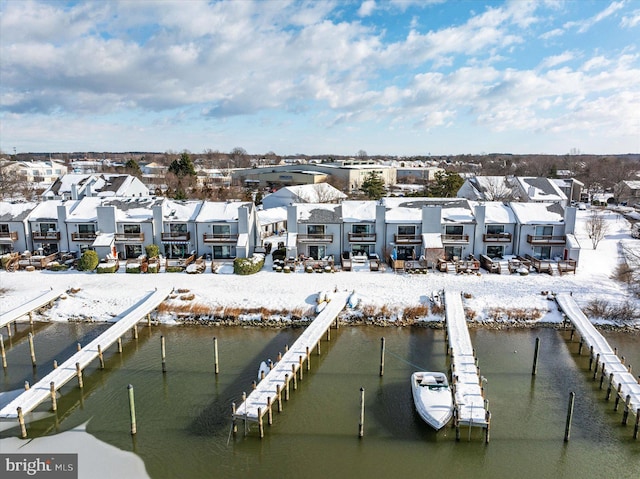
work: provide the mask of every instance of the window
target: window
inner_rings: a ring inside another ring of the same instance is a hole
[[[533,248],[533,257],[540,260],[550,259],[551,257],[551,247],[549,246],[537,246]]]
[[[227,245],[219,245],[221,246],[215,245],[217,246],[212,246],[212,253],[214,259],[228,259],[235,258],[236,254],[236,250],[235,246]]]
[[[412,246],[397,246],[397,259],[402,260],[410,260],[415,259],[415,248]]]
[[[0,224],[0,233],[9,233],[9,225],[7,224]]]
[[[553,226],[543,225],[545,226],[536,226],[535,229],[535,235],[538,236],[551,236],[553,233]]]
[[[307,225],[307,234],[312,235],[324,235],[325,233],[325,225]]]
[[[141,230],[141,228],[139,224],[127,224],[123,225],[123,233],[130,234],[140,234]]]
[[[39,225],[39,229],[40,233],[46,233],[50,231],[56,231],[57,229],[57,224],[55,223],[40,223]]]
[[[493,259],[494,258],[502,258],[504,253],[504,247],[495,245],[493,246],[487,246],[486,252],[487,256]]]
[[[453,260],[460,259],[462,256],[462,247],[460,246],[447,246],[443,249],[445,249],[445,256],[447,261],[451,261]]]
[[[374,251],[375,245],[369,244],[353,244],[351,249],[352,255],[360,255],[358,256],[364,255],[368,256],[370,254]]]
[[[95,228],[95,224],[79,224],[78,227],[78,233],[83,234],[95,234],[96,229]]]
[[[399,225],[398,228],[398,235],[402,235],[415,236],[416,234],[416,226],[414,225]]]
[[[44,255],[48,255],[59,252],[58,244],[56,243],[41,243],[43,244],[39,244],[37,249],[42,249],[42,254]]]
[[[491,224],[486,226],[486,233],[489,234],[500,234],[504,233],[504,225],[495,224]]]
[[[230,225],[224,224],[217,225],[216,223],[216,225],[212,225],[212,231],[214,235],[230,235]]]
[[[47,169],[46,171],[46,175],[47,175],[51,176],[53,172],[52,171],[51,169]]]
[[[142,255],[142,245],[125,245],[125,255],[126,259],[132,258],[136,258]]]
[[[450,235],[463,235],[463,226],[461,225],[450,225],[445,227],[445,234]]]
[[[188,245],[184,244],[165,244],[165,253],[167,257],[172,259],[175,258],[185,258],[189,256],[188,251]]]
[[[352,226],[352,233],[357,234],[370,234],[371,232],[371,226],[373,225],[363,224],[355,224],[353,225]]]
[[[172,233],[186,233],[187,231],[187,224],[185,223],[173,223],[169,224],[169,231]]]
[[[325,257],[326,255],[326,247],[323,245],[309,245],[308,248],[308,256],[315,259],[319,260]]]

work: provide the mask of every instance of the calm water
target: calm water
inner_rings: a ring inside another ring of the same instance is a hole
[[[100,371],[96,364],[85,371],[85,388],[81,396],[74,380],[63,388],[57,416],[28,424],[30,437],[68,430],[90,419],[87,431],[103,441],[141,456],[152,478],[201,477],[221,478],[238,477],[264,478],[283,477],[402,477],[407,475],[488,478],[543,478],[640,477],[640,440],[632,440],[633,419],[626,428],[621,426],[622,409],[613,413],[613,402],[607,402],[588,372],[588,356],[577,357],[578,344],[568,342],[569,334],[550,329],[505,331],[471,330],[471,335],[478,357],[492,411],[491,442],[485,446],[480,429],[462,429],[462,441],[456,442],[454,429],[447,428],[435,434],[414,413],[408,377],[416,369],[447,370],[443,331],[430,329],[351,327],[332,330],[331,342],[322,341],[322,355],[311,355],[311,368],[280,414],[274,411],[274,426],[265,426],[265,439],[259,440],[256,425],[245,435],[241,422],[237,436],[229,438],[231,402],[239,403],[243,391],[249,392],[260,361],[275,357],[301,333],[302,329],[282,330],[200,327],[144,327],[136,341],[127,336],[122,356],[113,345],[106,353],[106,370]],[[9,367],[2,377],[2,391],[19,388],[50,371],[54,357],[60,361],[74,351],[76,342],[86,343],[107,326],[86,324],[54,324],[36,327],[37,374],[34,378],[25,334],[29,325],[22,324],[8,348]],[[640,344],[639,337],[607,332],[608,341],[640,371]],[[129,433],[129,415],[126,385],[135,385],[138,433],[134,440]],[[568,396],[570,391],[577,393],[570,443],[563,442]],[[360,388],[365,387],[365,438],[358,439]],[[535,338],[541,338],[541,352],[536,379],[530,376]],[[166,337],[168,373],[162,375],[160,357],[160,334]],[[213,375],[213,336],[219,339],[220,375]],[[385,377],[379,378],[380,337],[386,337]],[[16,428],[2,433],[16,436]]]

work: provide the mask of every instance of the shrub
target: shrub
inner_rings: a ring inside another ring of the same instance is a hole
[[[99,262],[98,254],[92,250],[88,250],[83,253],[81,257],[78,261],[77,269],[81,271],[90,271],[94,270],[97,266]]]
[[[145,251],[148,258],[152,258],[160,256],[159,255],[159,248],[158,246],[154,244],[150,244],[150,245],[145,246]]]
[[[250,258],[236,258],[234,261],[234,273],[240,275],[245,275],[254,274],[261,270],[264,264],[265,259],[263,254],[255,254]]]
[[[55,263],[53,263],[49,265],[48,268],[50,271],[65,271],[69,269],[69,266],[65,264]]]
[[[272,256],[273,260],[284,260],[286,256],[286,250],[285,248],[282,248],[275,250],[272,252]]]
[[[115,273],[118,269],[118,264],[112,263],[99,263],[96,268],[96,272],[99,274],[106,273]]]
[[[141,271],[141,270],[140,266],[136,265],[132,266],[133,265],[130,265],[125,268],[125,272],[128,273],[140,273]]]
[[[150,263],[147,269],[147,273],[158,273],[159,271],[159,264],[157,263],[152,264]]]
[[[184,271],[184,268],[180,266],[169,266],[164,270],[168,273],[173,273],[180,272]]]

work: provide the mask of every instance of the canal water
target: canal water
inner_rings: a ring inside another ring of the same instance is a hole
[[[621,426],[622,407],[616,412],[588,371],[588,355],[577,356],[578,342],[569,342],[569,333],[551,329],[471,330],[492,416],[490,444],[484,445],[482,430],[462,428],[460,442],[455,441],[455,429],[448,427],[435,434],[414,412],[408,378],[414,370],[448,370],[443,330],[426,328],[343,327],[331,331],[331,342],[321,341],[321,355],[311,352],[311,367],[280,413],[274,411],[274,425],[265,427],[265,438],[259,439],[256,425],[239,422],[237,435],[230,435],[232,402],[240,403],[243,390],[249,393],[261,360],[274,359],[303,331],[232,327],[180,326],[141,327],[138,339],[125,338],[123,354],[118,353],[115,345],[105,352],[106,368],[100,371],[97,361],[84,372],[84,391],[80,392],[74,379],[61,390],[57,414],[28,423],[29,437],[57,434],[87,422],[87,432],[104,442],[140,456],[151,478],[389,477],[426,476],[490,478],[640,478],[640,440],[632,440],[634,415],[626,427]],[[77,341],[84,345],[108,326],[82,323],[35,325],[37,369],[32,368],[26,336],[30,326],[22,323],[10,343],[4,335],[9,367],[2,375],[2,392],[20,388],[50,372],[54,358],[61,362],[75,350]],[[639,337],[612,331],[604,335],[640,372],[640,344]],[[133,439],[129,432],[128,383],[135,387],[138,433]],[[576,394],[570,442],[563,441],[569,392]],[[365,389],[365,436],[359,439],[360,387]],[[542,341],[536,377],[531,375],[535,337]],[[160,335],[166,338],[167,373],[161,373]],[[220,374],[214,375],[213,337],[218,339]],[[381,339],[384,335],[386,348],[384,376],[379,376]],[[2,437],[19,435],[16,427],[2,432]],[[38,410],[45,413],[50,404],[42,404]]]

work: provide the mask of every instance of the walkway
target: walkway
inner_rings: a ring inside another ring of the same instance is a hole
[[[460,291],[447,291],[445,293],[446,321],[447,333],[451,356],[452,384],[454,391],[454,400],[456,411],[456,427],[460,424],[471,426],[489,426],[489,415],[485,408],[484,398],[473,349],[468,330]]]
[[[170,294],[171,288],[151,292],[148,296],[135,306],[124,312],[116,322],[98,337],[92,341],[36,383],[13,400],[0,410],[0,419],[14,419],[18,417],[17,408],[21,406],[23,415],[33,410],[42,402],[51,396],[49,384],[53,382],[56,391],[77,375],[76,364],[79,364],[81,370],[88,366],[98,355],[98,347],[103,352],[146,315],[155,309]]]
[[[58,299],[61,295],[65,293],[65,289],[58,289],[54,290],[52,289],[11,310],[1,314],[0,317],[0,328],[20,318],[41,307]]]
[[[620,386],[620,396],[623,401],[630,396],[630,410],[635,413],[640,406],[640,386],[634,376],[620,360],[606,340],[596,329],[584,314],[569,293],[558,293],[556,297],[556,303],[573,324],[586,344],[593,349],[594,360],[599,354],[598,362],[596,369],[600,368],[608,376],[612,374],[612,387],[617,390]]]
[[[257,422],[261,424],[263,415],[268,412],[269,406],[274,404],[278,399],[278,390],[282,394],[287,387],[286,380],[293,381],[293,374],[296,374],[305,361],[309,361],[306,353],[314,348],[335,319],[344,308],[351,293],[347,292],[331,293],[331,300],[325,308],[312,322],[266,376],[257,385],[242,404],[235,411],[234,418]]]

